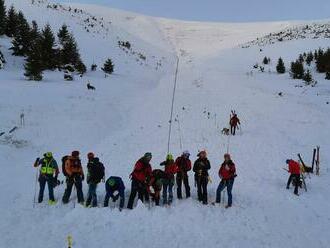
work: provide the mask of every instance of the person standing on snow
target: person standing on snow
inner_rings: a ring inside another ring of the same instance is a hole
[[[59,173],[58,165],[51,152],[47,152],[42,159],[38,158],[36,160],[34,164],[34,167],[39,167],[37,166],[41,165],[39,177],[39,179],[38,179],[40,187],[38,199],[38,203],[41,203],[43,200],[43,198],[46,182],[48,186],[49,198],[49,199],[48,203],[51,205],[55,204],[54,191],[54,187],[56,186],[57,182],[57,177]]]
[[[236,113],[234,112],[232,112],[233,114],[230,119],[230,126],[231,134],[234,135],[235,135],[236,131],[236,127],[238,130],[238,125],[240,125],[240,121]]]
[[[73,151],[71,155],[72,156],[68,156],[66,162],[65,160],[65,164],[66,182],[67,186],[64,193],[62,200],[64,204],[68,203],[72,191],[73,185],[75,185],[77,193],[78,203],[83,204],[84,202],[84,197],[82,189],[82,183],[84,179],[84,174],[83,170],[79,156],[79,151]]]
[[[94,153],[90,152],[87,156],[88,158],[88,162],[87,167],[88,171],[87,178],[87,183],[89,187],[88,192],[87,200],[86,201],[85,206],[88,207],[92,204],[92,208],[97,206],[97,196],[96,191],[98,183],[100,183],[102,179],[104,182],[105,170],[104,166],[99,160],[99,158],[95,157],[94,158]]]
[[[295,186],[294,190],[294,194],[298,196],[298,189],[300,182],[300,164],[297,162],[291,159],[286,160],[286,162],[288,165],[288,171],[290,174],[290,176],[287,183],[287,187],[286,187],[288,190],[292,181],[293,179],[294,181],[294,186]]]
[[[177,168],[177,174],[176,178],[177,188],[177,195],[178,199],[182,199],[182,181],[185,187],[186,197],[187,198],[191,197],[190,196],[190,188],[189,184],[188,171],[192,170],[191,169],[191,162],[189,158],[190,157],[190,153],[188,151],[184,151],[182,155],[176,159],[175,164]]]
[[[123,182],[121,178],[120,177],[112,176],[108,178],[105,184],[106,192],[106,194],[104,202],[104,207],[108,207],[110,198],[111,197],[113,202],[116,202],[120,197],[120,203],[119,208],[120,212],[124,207],[125,199],[125,187]],[[115,196],[114,194],[117,190],[118,192]]]
[[[152,175],[149,184],[148,191],[151,196],[153,201],[154,201],[156,206],[159,206],[160,198],[160,193],[162,189],[163,181],[166,177],[166,173],[163,171],[159,169],[156,169],[152,171]],[[152,188],[154,192],[152,193],[150,189],[150,187]]]
[[[198,199],[201,202],[206,205],[208,203],[207,186],[209,178],[208,170],[211,168],[209,160],[208,160],[206,151],[201,151],[197,154],[198,158],[195,162],[193,168],[194,173],[195,171],[195,181],[197,185]]]
[[[160,162],[160,166],[165,166],[165,177],[163,180],[163,205],[169,204],[170,205],[172,203],[173,199],[173,192],[174,180],[175,180],[174,176],[177,172],[177,167],[175,163],[174,162],[173,156],[172,154],[168,154],[166,158],[166,160],[161,163]]]
[[[152,154],[148,151],[145,155],[136,162],[134,169],[130,176],[132,181],[131,190],[131,191],[127,207],[129,209],[133,209],[133,205],[136,195],[137,193],[138,197],[143,203],[144,201],[149,202],[148,184],[150,179],[151,179],[152,169],[150,162],[152,158]]]
[[[226,208],[228,208],[232,206],[232,190],[234,182],[236,176],[236,169],[235,165],[231,159],[231,158],[230,154],[225,154],[224,157],[224,161],[221,166],[219,170],[219,176],[221,180],[217,189],[216,196],[216,203],[220,204],[221,200],[221,193],[227,186],[228,202]]]

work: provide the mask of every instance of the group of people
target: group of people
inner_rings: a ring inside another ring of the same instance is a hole
[[[207,157],[207,153],[204,149],[197,154],[197,158],[193,165],[190,159],[190,152],[184,151],[175,161],[172,154],[167,155],[165,160],[159,164],[163,169],[153,169],[150,163],[152,158],[152,154],[148,152],[137,161],[130,176],[131,182],[131,190],[129,199],[127,205],[127,209],[133,209],[133,205],[136,197],[143,202],[149,202],[150,198],[156,205],[160,205],[161,193],[162,191],[162,205],[170,205],[173,200],[173,188],[176,181],[177,188],[177,198],[182,200],[183,196],[182,188],[184,185],[186,198],[191,197],[191,191],[189,183],[189,171],[193,170],[195,182],[197,189],[198,200],[204,204],[208,204],[208,197],[207,186],[210,180],[208,172],[211,168],[210,162]],[[105,182],[105,186],[106,194],[103,206],[108,208],[110,197],[114,203],[120,198],[119,206],[120,210],[124,208],[125,200],[125,186],[122,178],[115,176],[111,176],[105,181],[105,170],[104,166],[96,156],[91,152],[87,154],[88,161],[87,166],[87,175],[86,179],[88,186],[87,198],[85,202],[82,186],[85,176],[83,167],[80,158],[79,151],[74,151],[69,155],[62,157],[62,170],[63,174],[66,178],[66,188],[62,200],[63,204],[68,204],[74,186],[76,190],[78,203],[83,204],[87,207],[97,207],[97,186],[101,181]],[[59,167],[51,152],[46,152],[42,159],[37,158],[33,167],[40,167],[40,171],[38,179],[40,187],[38,199],[38,203],[42,202],[46,184],[48,185],[49,199],[49,205],[57,204],[54,197],[54,189],[59,183],[58,177],[59,173]],[[232,190],[236,174],[236,168],[229,154],[224,154],[224,161],[221,165],[219,171],[220,182],[216,194],[216,199],[215,203],[220,203],[221,199],[221,192],[227,187],[228,199],[227,208],[232,206]]]

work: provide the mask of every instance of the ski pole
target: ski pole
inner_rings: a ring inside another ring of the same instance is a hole
[[[40,170],[36,169],[36,171],[35,176],[36,174],[35,178],[34,191],[33,207],[34,209],[35,207],[36,201],[37,187],[38,175],[38,171]]]

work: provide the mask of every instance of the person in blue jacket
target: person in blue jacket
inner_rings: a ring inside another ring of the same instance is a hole
[[[105,184],[106,192],[106,194],[104,202],[104,207],[108,207],[110,198],[111,197],[114,203],[115,202],[120,198],[120,204],[119,209],[122,210],[124,206],[125,200],[125,187],[123,182],[121,178],[120,177],[112,176],[108,178]],[[114,194],[117,190],[118,193],[116,195]]]

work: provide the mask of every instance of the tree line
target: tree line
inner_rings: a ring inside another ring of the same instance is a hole
[[[81,58],[76,40],[65,24],[64,23],[55,36],[53,32],[51,26],[47,23],[41,30],[38,26],[37,22],[34,21],[30,24],[25,17],[22,11],[17,11],[12,5],[7,12],[4,0],[0,0],[0,35],[5,35],[12,38],[12,45],[10,49],[12,51],[12,55],[26,57],[25,70],[24,74],[28,80],[40,81],[43,77],[43,71],[48,70],[56,70],[74,72],[82,75],[87,71],[86,67]],[[111,74],[113,71],[113,65],[111,59],[108,59],[102,69],[107,73]]]

